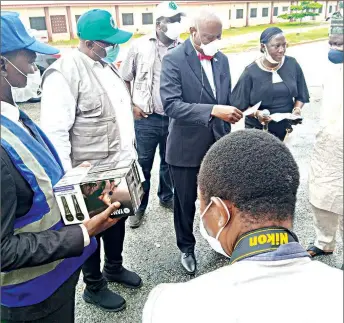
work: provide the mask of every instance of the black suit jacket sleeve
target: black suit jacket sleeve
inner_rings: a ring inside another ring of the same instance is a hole
[[[18,190],[27,190],[26,183],[13,165],[6,153],[2,150],[1,159],[1,271],[6,271],[26,267],[30,267],[48,263],[65,258],[78,256],[82,254],[84,247],[84,240],[82,230],[79,225],[61,228],[59,231],[50,230],[36,233],[24,233],[14,234],[14,224],[17,216],[18,202],[17,193],[19,194]],[[22,180],[24,184],[18,185],[18,176]]]
[[[171,118],[175,119],[179,119],[184,121],[201,125],[208,126],[211,118],[211,113],[214,105],[212,104],[187,103],[183,101],[183,82],[187,82],[188,80],[181,80],[180,68],[177,61],[174,60],[169,52],[164,58],[162,64],[160,91],[163,107],[166,115]]]

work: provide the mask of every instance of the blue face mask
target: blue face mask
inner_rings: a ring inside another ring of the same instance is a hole
[[[344,52],[339,50],[334,49],[330,49],[329,53],[328,54],[328,58],[332,63],[337,64],[342,64],[344,60]]]
[[[107,56],[103,59],[104,62],[109,63],[114,63],[116,60],[118,56],[120,49],[120,47],[117,43],[117,45],[105,48]]]

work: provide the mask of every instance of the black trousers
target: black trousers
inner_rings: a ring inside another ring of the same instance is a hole
[[[60,322],[67,323],[73,323],[75,322],[74,318],[75,304],[75,298],[74,298],[72,299],[71,299],[60,308],[54,312],[44,318],[32,321],[12,321],[6,320],[0,322],[17,323],[62,323]]]
[[[176,234],[178,248],[185,253],[194,251],[196,241],[193,232],[193,226],[196,208],[195,203],[197,199],[197,177],[200,167],[178,167],[169,165],[172,179],[174,186],[174,223]]]
[[[125,224],[126,218],[123,218],[112,227],[96,237],[98,244],[97,250],[92,254],[84,264],[82,268],[83,273],[84,277],[84,281],[86,285],[89,290],[97,291],[104,287],[107,283],[102,274],[100,266],[101,262],[101,248],[100,250],[101,239],[103,240],[105,256],[104,270],[111,274],[122,266],[122,258],[123,244],[125,236]]]

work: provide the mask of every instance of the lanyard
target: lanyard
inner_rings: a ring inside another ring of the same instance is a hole
[[[232,264],[236,262],[252,256],[264,253],[273,251],[278,249],[280,245],[287,244],[291,242],[298,242],[297,236],[292,232],[285,228],[279,227],[268,227],[259,229],[246,233],[240,237],[234,248],[233,253],[231,257],[230,264]]]

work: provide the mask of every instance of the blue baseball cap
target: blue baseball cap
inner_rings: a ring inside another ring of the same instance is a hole
[[[13,51],[25,49],[33,51],[38,53],[50,55],[59,53],[59,50],[51,46],[45,44],[38,41],[33,37],[30,36],[19,18],[19,14],[15,12],[11,12],[1,11],[1,46],[0,51],[2,54]]]
[[[97,9],[93,9],[85,13],[78,19],[77,26],[78,37],[83,40],[98,41],[103,41],[110,44],[122,44],[128,41],[132,37],[133,33],[122,30],[118,28],[110,12],[105,10]]]

